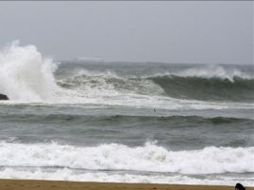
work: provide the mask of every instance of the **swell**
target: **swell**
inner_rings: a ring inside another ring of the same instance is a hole
[[[211,124],[218,125],[229,124],[246,125],[250,126],[254,124],[254,120],[250,119],[237,118],[225,117],[214,117],[210,118],[198,116],[137,116],[119,115],[99,116],[101,115],[95,116],[88,115],[54,114],[46,115],[24,114],[25,115],[17,114],[11,114],[5,115],[0,115],[0,121],[5,122],[3,121],[12,122],[21,122],[23,121],[27,123],[48,123],[46,122],[53,123],[85,123],[96,124],[101,125],[99,124],[109,125],[115,123],[146,123],[152,122],[172,124],[178,126],[182,123],[190,126],[197,124]]]
[[[236,147],[243,146],[247,147],[254,146],[254,141],[250,134],[253,134],[253,130],[254,120],[237,118],[221,117],[208,118],[196,116],[170,116],[166,117],[146,116],[126,116],[122,115],[102,116],[80,115],[68,115],[62,114],[40,115],[27,114],[23,115],[11,114],[9,115],[0,115],[0,121],[2,126],[0,130],[0,139],[16,142],[32,143],[39,142],[46,142],[55,141],[81,145],[107,143],[116,143],[120,142],[127,145],[134,146],[141,145],[148,140],[156,141],[161,145],[172,148],[176,150],[202,148],[206,146],[225,146]]]

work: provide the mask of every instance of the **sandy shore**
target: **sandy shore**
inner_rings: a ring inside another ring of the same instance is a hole
[[[50,181],[28,180],[0,180],[0,189],[3,190],[234,190],[234,187],[230,186],[214,186],[192,185],[171,185],[151,184],[135,184],[113,183],[104,183],[82,182],[77,182],[55,181]],[[247,190],[254,190],[254,187],[248,187]]]

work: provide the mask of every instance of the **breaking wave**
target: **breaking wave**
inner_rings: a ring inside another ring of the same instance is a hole
[[[69,145],[61,145],[56,143],[46,144],[22,144],[1,142],[0,145],[1,149],[0,154],[0,159],[1,167],[38,167],[79,169],[83,170],[110,171],[130,171],[171,173],[184,174],[219,174],[231,172],[232,173],[245,173],[254,172],[254,166],[252,162],[254,158],[254,147],[239,148],[223,147],[208,147],[198,150],[172,151],[165,148],[149,142],[142,146],[134,147],[130,147],[120,144],[104,144],[96,146],[86,147],[80,147]]]
[[[72,103],[111,103],[114,105],[135,105],[142,106],[167,105],[176,108],[192,101],[196,105],[201,103],[196,101],[205,101],[201,104],[210,104],[209,102],[217,101],[230,102],[234,101],[239,102],[253,102],[254,98],[254,78],[249,74],[238,69],[227,70],[221,66],[210,66],[199,68],[192,68],[182,69],[178,71],[170,72],[165,69],[166,71],[155,72],[140,75],[134,74],[136,67],[132,65],[129,74],[120,74],[126,69],[125,67],[119,70],[114,70],[113,65],[106,70],[99,71],[86,69],[86,65],[77,67],[75,63],[69,63],[70,66],[64,70],[62,64],[56,64],[51,59],[45,58],[38,52],[35,46],[31,45],[22,47],[16,42],[0,51],[0,93],[6,94],[12,101],[31,102]],[[148,67],[147,70],[154,70]]]
[[[210,78],[197,76],[182,76],[174,74],[140,77],[134,76],[121,77],[110,73],[98,73],[98,74],[86,72],[81,74],[75,75],[58,81],[58,85],[64,88],[71,89],[82,90],[88,94],[86,95],[99,95],[103,94],[108,95],[119,95],[130,94],[154,96],[159,96],[180,99],[194,100],[211,101],[233,101],[246,102],[254,100],[254,79],[248,78],[242,78],[237,75],[231,79],[218,77],[214,76]]]

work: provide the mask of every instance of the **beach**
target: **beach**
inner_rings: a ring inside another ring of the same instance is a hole
[[[0,180],[0,189],[3,190],[46,190],[44,189],[51,190],[85,190],[83,189],[90,190],[234,190],[234,186],[217,186],[197,185],[177,185],[155,184],[138,184],[116,183],[106,183],[78,182],[56,181],[49,181],[27,180]],[[248,187],[247,190],[254,190],[254,187]]]

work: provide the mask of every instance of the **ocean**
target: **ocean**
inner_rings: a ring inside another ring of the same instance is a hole
[[[196,64],[171,64],[151,62],[143,63],[117,62],[108,62],[101,60],[92,60],[78,59],[63,61],[56,61],[43,57],[34,45],[26,46],[21,46],[14,44],[0,51],[0,93],[5,94],[9,97],[10,101],[0,101],[0,178],[9,179],[35,179],[83,181],[140,183],[191,184],[202,184],[235,185],[236,181],[247,185],[254,186],[254,67],[246,65]]]

